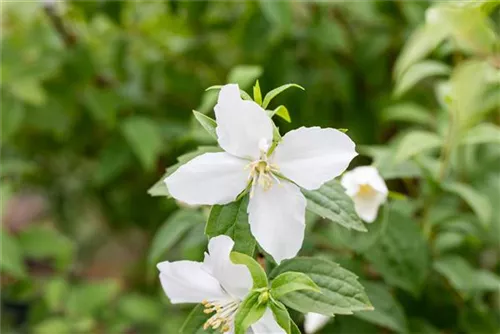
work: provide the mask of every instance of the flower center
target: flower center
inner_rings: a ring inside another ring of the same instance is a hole
[[[279,179],[273,174],[279,171],[278,166],[269,163],[266,157],[261,157],[261,159],[253,162],[248,165],[250,169],[249,179],[253,180],[250,194],[252,197],[254,190],[257,185],[262,187],[265,191],[269,190],[272,186],[274,182],[279,183]]]
[[[375,191],[371,185],[367,184],[360,184],[359,187],[357,195],[364,197],[368,197],[372,196],[375,192]]]
[[[215,312],[205,323],[203,327],[206,331],[209,327],[215,330],[219,329],[221,333],[229,332],[230,331],[234,316],[241,302],[237,300],[215,301],[209,301],[205,300],[201,303],[205,308],[204,313],[209,314]]]

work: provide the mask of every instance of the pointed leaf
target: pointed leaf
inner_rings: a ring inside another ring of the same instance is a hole
[[[193,110],[193,115],[194,113],[195,118],[201,125],[210,135],[212,137],[216,140],[218,139],[216,132],[216,129],[217,125],[216,121],[209,117],[197,111]]]
[[[396,86],[394,92],[394,97],[400,97],[416,85],[420,81],[428,77],[433,76],[437,76],[448,75],[450,72],[450,67],[443,63],[436,61],[430,61],[423,61],[419,63],[413,65],[405,71],[397,81]]]
[[[440,148],[442,144],[442,138],[436,134],[431,132],[425,131],[412,131],[407,133],[402,137],[397,146],[395,154],[393,159],[395,163],[400,163],[406,161],[416,155],[422,152],[434,149]]]
[[[243,300],[239,307],[238,311],[235,316],[235,334],[244,334],[249,327],[253,324],[257,322],[264,314],[267,307],[267,303],[260,303],[259,300],[260,292],[252,292]]]
[[[303,273],[297,272],[286,272],[277,276],[271,283],[271,294],[273,297],[278,299],[283,296],[291,292],[302,290],[310,290],[320,292],[319,288],[310,277]]]
[[[259,82],[257,79],[255,86],[254,84],[253,90],[254,100],[257,104],[262,105],[262,96],[260,87]]]
[[[269,104],[273,98],[274,98],[281,93],[289,88],[294,87],[298,88],[302,90],[306,90],[303,87],[297,84],[286,84],[272,90],[266,94],[263,101],[262,106],[265,110]]]
[[[291,319],[287,309],[286,308],[281,302],[272,299],[270,303],[269,302],[269,306],[273,313],[273,315],[276,321],[280,327],[284,329],[287,334],[291,334]]]
[[[446,183],[442,185],[445,190],[449,192],[453,193],[457,195],[465,201],[472,209],[481,222],[484,226],[488,226],[490,224],[493,211],[491,204],[487,197],[475,189],[468,185],[463,183],[455,182],[453,183]]]

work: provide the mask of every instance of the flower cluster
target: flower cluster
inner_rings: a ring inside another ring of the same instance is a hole
[[[184,164],[164,180],[170,194],[174,198],[189,205],[225,205],[245,196],[249,197],[247,212],[251,233],[261,248],[279,264],[284,260],[295,258],[302,246],[305,228],[305,214],[307,201],[301,190],[313,191],[345,172],[353,158],[357,156],[354,142],[343,132],[332,128],[302,127],[289,132],[281,137],[268,112],[260,103],[242,99],[238,84],[229,84],[222,87],[215,108],[217,142],[223,151],[202,154]],[[243,302],[253,290],[253,275],[246,265],[232,263],[230,256],[234,243],[227,235],[210,239],[203,263],[187,261],[158,263],[162,287],[172,303],[202,303],[205,314],[211,314],[202,327],[215,329],[225,333],[235,331],[235,318]],[[356,213],[367,222],[374,222],[379,206],[386,201],[388,190],[383,180],[374,167],[359,167],[343,175],[341,183],[347,193],[353,200]],[[287,333],[283,325],[278,323],[271,309],[267,308],[247,326],[255,333]],[[259,297],[259,303],[269,298],[269,291],[264,287]]]

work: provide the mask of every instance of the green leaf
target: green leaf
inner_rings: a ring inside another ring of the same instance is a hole
[[[268,21],[272,24],[282,29],[287,29],[291,26],[292,22],[292,12],[291,3],[284,1],[270,1],[260,0],[259,2],[262,12]]]
[[[47,101],[47,96],[45,91],[41,83],[35,79],[26,79],[22,78],[24,79],[19,79],[9,84],[11,92],[14,96],[22,101],[37,107],[44,105]]]
[[[194,151],[182,155],[177,158],[178,163],[174,165],[167,168],[167,172],[147,191],[150,196],[166,196],[171,197],[166,186],[164,180],[178,169],[182,165],[188,162],[196,157],[205,153],[215,152],[219,152],[222,150],[218,147],[214,146],[200,146]]]
[[[450,72],[450,67],[443,63],[436,61],[428,60],[430,61],[423,61],[419,63],[415,64],[410,67],[398,78],[394,92],[394,97],[400,97],[416,85],[420,81],[428,77],[433,76],[439,76],[448,75]]]
[[[0,267],[3,272],[13,276],[17,278],[22,278],[26,277],[26,269],[24,263],[22,249],[19,244],[17,240],[12,236],[6,232],[5,232],[3,228],[0,231],[1,248],[2,254],[1,252],[2,261],[0,261]]]
[[[463,183],[456,182],[452,183],[446,183],[442,184],[442,188],[449,192],[453,193],[457,195],[465,201],[472,209],[483,225],[484,226],[488,226],[491,221],[493,210],[489,201],[487,197],[470,186]]]
[[[2,137],[2,145],[13,135],[17,132],[22,125],[23,121],[25,118],[26,110],[22,104],[16,100],[10,97],[5,97],[6,94],[2,94],[3,101],[2,102],[2,112],[0,116],[1,118],[1,124],[0,122]]]
[[[280,300],[289,307],[303,313],[313,312],[331,316],[335,314],[351,314],[355,311],[365,310],[369,310],[373,308],[362,286],[357,280],[357,276],[345,269],[341,268],[338,264],[319,258],[312,258],[298,257],[293,259],[284,261],[270,273],[270,279],[272,280],[282,273],[289,272],[300,272],[309,276],[320,289],[321,293],[308,290],[304,290],[292,292],[281,297]]]
[[[182,334],[200,334],[213,333],[216,332],[210,329],[204,330],[203,326],[210,316],[204,313],[204,308],[202,304],[198,304],[190,313],[186,319],[179,332]]]
[[[428,126],[432,126],[434,123],[434,119],[430,111],[424,108],[419,105],[414,103],[406,102],[392,105],[384,109],[381,116],[384,122],[408,122]]]
[[[399,287],[415,295],[419,294],[427,276],[429,267],[429,255],[427,242],[421,230],[415,221],[413,221],[409,214],[394,210],[391,210],[387,227],[374,244],[362,253],[365,257],[389,284]]]
[[[277,115],[289,123],[291,122],[291,119],[288,110],[285,106],[281,105],[280,106],[273,110],[272,111],[268,111],[268,115],[272,118],[275,115]]]
[[[47,282],[47,283],[44,287],[44,298],[49,308],[53,313],[62,311],[66,296],[68,295],[70,287],[68,283],[65,279],[61,278],[55,278]]]
[[[33,329],[35,334],[47,334],[52,333],[65,334],[69,334],[73,333],[72,323],[70,319],[68,319],[61,317],[56,317],[50,318],[44,320],[40,323],[36,324]]]
[[[253,98],[245,91],[240,88],[240,96],[245,100],[253,101]],[[223,86],[224,85],[215,85],[207,88],[206,91],[216,90],[220,90]],[[214,98],[214,104],[215,102],[216,98],[215,100]]]
[[[287,334],[291,334],[291,323],[292,321],[288,312],[288,311],[284,305],[280,302],[276,300],[271,299],[271,302],[268,304],[271,310],[276,321],[280,327],[284,329]]]
[[[152,120],[148,118],[140,116],[131,116],[124,121],[121,125],[121,128],[124,136],[131,148],[141,163],[144,169],[150,171],[154,169],[156,161],[163,148],[163,140],[159,129],[156,123]]]
[[[120,107],[122,100],[119,95],[110,89],[99,89],[89,86],[85,91],[83,97],[83,101],[90,114],[98,123],[102,123],[109,128],[111,128],[115,125],[117,113]]]
[[[356,317],[369,322],[389,329],[399,333],[408,333],[408,329],[406,317],[403,308],[395,298],[390,293],[387,287],[378,283],[366,282],[362,282],[368,296],[373,304],[374,310],[367,312],[361,312],[355,313],[355,317]]]
[[[395,163],[400,163],[407,160],[420,153],[430,150],[440,148],[442,144],[442,138],[434,133],[426,131],[412,131],[405,134],[401,139],[398,144],[393,158]]]
[[[354,210],[354,205],[351,198],[346,194],[344,189],[337,180],[332,180],[316,190],[312,191],[302,189],[303,194],[307,199],[307,209],[320,216],[349,229],[365,232],[366,228]]]
[[[253,289],[264,288],[268,288],[268,283],[267,276],[264,270],[258,262],[248,255],[232,251],[230,256],[231,260],[234,264],[242,264],[246,266],[249,270],[251,274],[253,281]]]
[[[194,113],[195,118],[210,135],[212,137],[216,140],[218,139],[216,132],[216,129],[217,125],[216,121],[209,117],[197,111],[193,110],[193,115]]]
[[[271,283],[271,294],[273,297],[278,299],[283,296],[287,294],[295,291],[304,290],[310,290],[318,292],[321,292],[319,288],[310,277],[303,273],[297,272],[286,272],[277,276]]]
[[[133,292],[125,295],[119,300],[118,309],[127,319],[129,319],[135,323],[144,324],[150,324],[154,325],[162,321],[163,317],[163,312],[162,305],[157,298]]]
[[[225,205],[214,205],[211,210],[205,229],[205,234],[210,237],[214,237],[220,235],[228,235],[235,242],[234,251],[246,254],[252,256],[254,252],[256,242],[250,231],[250,227],[248,221],[248,215],[247,211],[248,201],[248,196],[245,196],[238,201]]]
[[[498,287],[500,286],[500,277],[492,272],[485,270],[476,269],[472,267],[461,257],[455,255],[451,255],[436,260],[433,264],[434,269],[446,278],[454,288],[466,294],[470,294],[474,292],[487,291],[498,291]]]
[[[259,82],[257,79],[255,86],[254,84],[253,90],[254,100],[257,104],[262,105],[262,96],[260,87]]]
[[[262,75],[263,70],[261,66],[253,65],[240,65],[233,68],[228,75],[227,82],[230,83],[237,83],[241,89],[245,89],[250,88],[253,83]],[[251,96],[249,100],[252,100]]]
[[[180,209],[171,215],[157,231],[153,239],[149,253],[148,259],[150,264],[154,264],[172,247],[190,230],[196,225],[200,225],[204,223],[204,217],[202,213],[196,210]]]
[[[267,303],[260,303],[259,300],[260,292],[252,292],[244,299],[240,305],[238,310],[235,316],[235,334],[244,334],[249,327],[256,322],[263,316],[265,312],[267,307]]]
[[[286,84],[269,91],[265,96],[262,105],[262,106],[265,110],[269,104],[275,97],[289,88],[294,87],[298,88],[302,90],[306,90],[303,87],[297,84]],[[266,2],[268,1],[263,1]]]
[[[68,316],[72,317],[94,315],[107,305],[109,305],[113,299],[117,296],[120,290],[120,286],[118,282],[110,279],[91,283],[84,283],[74,287],[70,291],[69,295],[67,297],[66,308]]]
[[[490,143],[500,144],[500,126],[495,125],[490,123],[482,123],[468,130],[460,140],[460,144],[466,145],[470,145]]]

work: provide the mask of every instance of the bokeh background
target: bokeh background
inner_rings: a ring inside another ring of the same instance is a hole
[[[405,102],[405,108],[428,108],[433,118],[437,103],[427,82],[401,97],[394,98],[393,66],[410,34],[424,19],[429,1],[278,2],[268,1],[145,1],[55,1],[21,2],[2,2],[1,96],[2,112],[1,142],[2,256],[2,333],[177,333],[191,307],[172,307],[159,287],[155,265],[159,260],[201,259],[206,243],[202,227],[209,208],[182,208],[172,199],[148,196],[147,191],[182,154],[214,142],[193,119],[192,109],[211,115],[218,94],[205,88],[234,81],[249,93],[257,78],[264,93],[290,81],[305,87],[305,91],[289,89],[272,103],[287,105],[293,123],[276,119],[282,133],[302,125],[344,128],[358,145],[382,145],[412,125],[389,115],[403,101],[418,101],[425,107]],[[467,325],[486,322],[484,333],[498,329],[498,315],[478,312],[461,316],[465,302],[453,292],[444,292],[446,283],[436,273],[436,283],[425,299],[412,297],[394,288],[389,289],[395,296],[386,313],[397,315],[396,325],[341,315],[324,333],[379,333],[404,332],[401,321],[411,323],[410,330],[416,333],[480,333]],[[499,271],[497,241],[480,241],[463,252],[490,252],[488,271]],[[390,181],[390,188],[410,196],[419,183],[414,179]],[[434,55],[450,65],[455,59],[439,48]],[[498,294],[486,301],[487,311],[499,307]],[[315,241],[308,240],[303,251],[314,253]],[[358,157],[353,165],[371,163],[367,155]],[[355,252],[342,248],[333,250],[356,258]],[[371,268],[353,266],[354,273],[370,272]],[[332,248],[322,239],[317,249]]]

